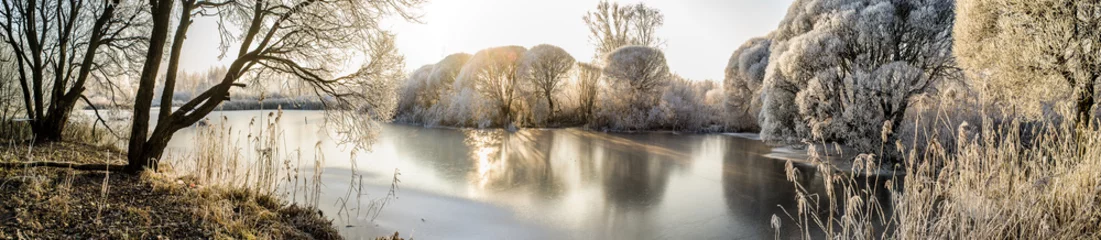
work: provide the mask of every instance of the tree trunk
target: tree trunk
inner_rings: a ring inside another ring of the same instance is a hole
[[[68,123],[72,108],[74,107],[73,104],[67,102],[65,98],[62,97],[54,103],[55,107],[46,116],[46,118],[36,122],[38,128],[34,130],[35,140],[38,143],[53,142],[61,141],[63,137],[62,134]]]
[[[1083,127],[1088,126],[1089,121],[1093,116],[1093,107],[1095,103],[1094,95],[1095,95],[1093,83],[1087,84],[1085,85],[1087,86],[1080,90],[1079,91],[1076,101],[1077,107],[1076,117],[1079,127]]]
[[[142,71],[133,112],[133,117],[130,140],[128,146],[128,164],[127,171],[138,172],[150,165],[153,160],[146,147],[149,129],[149,120],[156,80],[162,59],[170,21],[171,13],[175,0],[150,0],[153,16],[153,27],[149,42],[149,47]]]
[[[163,90],[161,97],[161,102],[159,114],[159,119],[166,119],[171,112],[173,97],[179,62],[179,56],[182,49],[182,44],[185,40],[187,32],[191,23],[191,12],[194,1],[186,0],[182,2],[182,10],[179,24],[175,32],[165,79]]]
[[[548,91],[545,93],[546,97],[547,102],[548,100],[548,105],[550,113],[549,112],[549,117],[553,118],[555,114],[555,110],[551,95],[550,91]]]

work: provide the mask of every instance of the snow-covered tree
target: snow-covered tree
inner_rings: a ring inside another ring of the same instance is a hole
[[[671,129],[677,131],[686,131],[703,130],[717,119],[717,105],[707,105],[705,96],[714,89],[718,89],[718,85],[709,80],[705,81],[688,80],[678,76],[672,76],[667,87],[662,94],[658,109],[648,120],[652,124],[651,128]]]
[[[433,104],[441,99],[451,94],[452,87],[456,79],[459,75],[464,65],[471,59],[472,55],[465,53],[457,53],[449,55],[434,65],[434,68],[427,79],[427,91],[430,91],[435,97]]]
[[[655,48],[643,46],[625,46],[607,55],[605,61],[608,65],[604,69],[603,73],[607,82],[602,93],[599,97],[598,110],[594,117],[595,125],[618,130],[636,130],[647,127],[652,114],[648,112],[658,105],[664,89],[670,80],[670,74],[664,55],[661,50]]]
[[[982,0],[961,0],[957,3],[959,23],[955,25],[955,53],[973,85],[982,87],[983,92],[1002,103],[1024,107],[1034,113],[1038,112],[1038,103],[1046,101],[1068,101],[1075,105],[1076,117],[1092,116],[1101,77],[1101,34],[1097,34],[1101,26],[1101,4],[1096,1],[1056,0],[1032,1]]]
[[[429,64],[423,66],[412,73],[400,86],[398,90],[398,100],[394,115],[396,119],[400,121],[415,122],[423,121],[423,114],[426,109],[430,107],[429,99],[434,97],[429,95],[433,93],[427,90],[429,76],[434,69],[434,65]]]
[[[505,118],[497,120],[503,127],[512,123],[515,112],[517,108],[516,100],[520,97],[517,93],[517,84],[519,80],[518,70],[521,56],[527,51],[524,47],[516,46],[504,46],[481,50],[474,55],[461,70],[460,77],[455,83],[455,89],[471,89],[480,94],[483,99],[496,108],[497,116]],[[462,103],[452,103],[453,105]]]
[[[603,70],[600,67],[590,63],[578,63],[577,80],[577,84],[578,96],[581,118],[587,121],[591,119],[591,118],[597,97],[599,85]]]
[[[661,50],[655,48],[643,46],[627,46],[616,50],[607,56],[606,61],[608,65],[604,69],[604,75],[609,79],[612,84],[618,87],[625,87],[631,89],[632,93],[652,95],[659,89],[667,84],[670,76],[669,71],[664,54]]]
[[[912,97],[927,91],[938,81],[956,77],[957,73],[952,54],[952,28],[955,8],[953,0],[828,0],[822,1],[800,0],[794,3],[779,27],[772,35],[772,45],[762,90],[763,107],[759,116],[763,138],[772,141],[798,141],[804,139],[845,144],[863,152],[876,152],[882,145],[881,132],[885,125],[899,126]]]
[[[735,130],[758,130],[757,115],[760,111],[761,105],[759,94],[769,60],[770,49],[772,41],[767,38],[755,38],[746,42],[733,53],[725,70],[724,89],[727,95],[725,107],[727,126]]]
[[[534,47],[523,54],[518,71],[519,76],[523,79],[524,85],[528,86],[536,95],[545,99],[548,106],[548,112],[552,117],[556,109],[553,99],[554,95],[560,88],[564,79],[568,77],[568,73],[572,69],[576,62],[569,53],[557,46],[542,44]]]

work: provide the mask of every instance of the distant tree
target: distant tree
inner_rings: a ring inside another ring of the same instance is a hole
[[[1094,1],[1053,0],[1047,1],[961,0],[957,3],[959,21],[955,26],[955,53],[973,85],[979,86],[993,99],[1005,104],[1022,106],[1035,110],[1035,104],[1045,101],[1058,101],[1071,100],[1076,112],[1075,119],[1082,123],[1093,114],[1101,77],[1101,34],[1097,34],[1101,26],[1101,4]]]
[[[663,52],[657,48],[642,46],[627,46],[618,49],[607,56],[606,61],[608,65],[604,69],[603,74],[612,81],[613,85],[619,85],[631,89],[633,94],[640,95],[654,95],[659,88],[665,86],[669,80],[669,69]]]
[[[661,112],[654,107],[659,106],[664,89],[669,83],[671,76],[664,55],[659,49],[642,46],[625,46],[607,55],[605,61],[608,65],[602,70],[606,83],[599,97],[597,111],[592,122],[593,126],[602,127],[614,130],[641,130],[649,127]]]
[[[182,7],[175,8],[176,0],[148,0],[148,6],[152,15],[152,28],[148,36],[148,50],[139,80],[132,124],[132,136],[129,143],[128,170],[134,172],[156,164],[174,133],[201,120],[228,98],[232,87],[243,87],[246,81],[258,81],[280,77],[292,77],[309,83],[317,94],[333,101],[325,103],[335,110],[327,114],[337,128],[359,148],[371,142],[375,130],[372,119],[387,118],[395,99],[392,87],[395,80],[402,77],[403,59],[398,53],[391,34],[382,30],[378,22],[388,15],[398,15],[407,20],[416,19],[407,11],[420,5],[423,0],[394,0],[372,1],[343,0],[325,1],[301,0],[277,1],[215,1],[181,0]],[[157,78],[171,27],[171,16],[180,16],[170,51],[163,97],[170,97],[178,64],[191,14],[204,14],[207,10],[215,11],[221,20],[223,51],[229,50],[228,43],[238,43],[237,55],[220,81],[174,110],[160,111],[161,116],[151,134],[149,119]],[[358,70],[342,75],[344,65],[352,58],[365,60]]]
[[[590,31],[590,39],[596,47],[595,54],[599,57],[625,46],[636,45],[655,47],[659,46],[664,42],[655,33],[664,23],[664,17],[660,10],[648,7],[642,3],[632,5],[622,6],[617,3],[610,3],[605,0],[598,3],[595,11],[588,12],[583,18]]]
[[[663,91],[658,109],[660,114],[655,114],[648,119],[651,123],[651,128],[656,127],[678,131],[687,131],[702,130],[715,119],[717,113],[715,109],[705,103],[706,97],[706,93],[718,86],[715,82],[708,80],[703,81],[686,79],[675,75],[670,77],[669,83],[666,89]]]
[[[746,42],[734,52],[730,58],[725,71],[724,88],[726,95],[726,108],[729,124],[738,130],[757,130],[757,115],[761,109],[760,91],[765,75],[765,71],[768,65],[772,40],[768,38],[755,38]]]
[[[473,55],[465,53],[457,53],[449,55],[434,65],[434,68],[428,77],[428,82],[427,91],[429,91],[434,95],[434,99],[429,103],[433,105],[440,100],[451,94],[452,87],[456,79],[459,75],[463,67],[473,56]]]
[[[556,46],[544,44],[535,46],[523,54],[518,71],[521,78],[536,90],[535,92],[546,100],[551,116],[553,116],[556,109],[553,100],[553,94],[559,90],[564,79],[568,77],[568,73],[576,63],[573,57],[567,52]]]
[[[15,55],[10,51],[6,45],[0,45],[0,121],[5,121],[10,120],[15,117],[16,112],[20,109],[18,91],[15,85],[17,80],[15,68]],[[0,133],[9,134],[13,134],[7,126],[0,126]]]
[[[90,79],[96,78],[95,72],[103,73],[126,62],[129,52],[137,49],[140,37],[130,35],[133,29],[139,27],[143,21],[137,7],[117,0],[105,1],[57,0],[5,0],[0,7],[0,28],[4,43],[13,55],[15,77],[22,91],[23,109],[30,120],[35,139],[40,142],[61,140],[61,135],[77,102],[81,100],[87,101],[85,94]]]
[[[881,135],[884,125],[899,126],[910,103],[910,97],[929,91],[937,81],[956,78],[958,74],[952,54],[952,26],[954,22],[954,0],[843,0],[815,1],[797,0],[792,6],[777,30],[773,34],[771,52],[762,91],[763,105],[760,117],[763,138],[772,141],[797,141],[805,139],[846,144],[861,152],[877,152],[883,144]]]
[[[577,73],[578,79],[577,83],[578,85],[580,111],[583,119],[587,121],[591,120],[592,115],[599,88],[599,83],[602,76],[603,70],[599,67],[590,63],[578,63],[578,69]]]
[[[501,125],[506,126],[513,123],[515,111],[518,106],[514,105],[520,97],[517,93],[517,85],[520,79],[517,71],[520,64],[520,57],[527,51],[524,47],[516,46],[505,46],[486,49],[479,51],[468,61],[461,74],[465,81],[455,83],[472,89],[479,93],[481,97],[490,102],[497,110],[498,116],[505,118],[498,121]]]
[[[423,121],[421,114],[425,110],[431,106],[430,99],[434,99],[434,92],[429,91],[428,87],[429,83],[429,76],[434,69],[434,65],[424,65],[412,73],[400,86],[398,90],[398,102],[395,111],[395,117],[404,121],[419,122]]]

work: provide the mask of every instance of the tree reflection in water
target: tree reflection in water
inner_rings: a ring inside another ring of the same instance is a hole
[[[795,210],[793,185],[784,178],[784,162],[763,158],[771,149],[761,142],[719,135],[652,133],[630,134],[600,133],[577,129],[524,129],[519,131],[438,129],[399,125],[385,125],[382,139],[373,152],[361,158],[369,161],[366,176],[387,176],[393,168],[400,168],[403,176],[399,199],[380,216],[381,228],[357,230],[367,235],[403,230],[416,225],[418,234],[443,238],[460,238],[484,236],[541,236],[551,239],[758,238],[771,238],[770,217],[775,214],[785,221],[782,226],[787,233],[795,226],[780,208]],[[800,182],[814,193],[820,192],[821,178],[812,168],[800,167]],[[371,184],[388,187],[388,181],[379,180]],[[338,176],[344,172],[326,170]]]
[[[500,130],[464,130],[465,137],[464,142],[469,149],[469,159],[473,161],[476,171],[471,172],[469,177],[474,185],[483,190],[496,192],[511,191],[530,191],[545,199],[555,199],[563,192],[562,185],[554,172],[554,166],[550,163],[553,153],[549,152],[554,143],[554,135],[542,130],[523,130],[512,133]]]

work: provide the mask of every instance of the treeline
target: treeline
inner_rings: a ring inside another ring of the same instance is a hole
[[[584,126],[597,130],[629,131],[650,130],[759,132],[764,140],[777,144],[837,143],[856,153],[896,153],[901,144],[916,145],[915,139],[945,136],[916,136],[917,129],[936,127],[953,133],[953,127],[935,125],[937,119],[953,118],[948,123],[993,116],[1004,118],[1064,118],[1080,124],[1093,115],[1101,67],[1101,36],[1082,30],[1099,28],[1098,16],[1074,17],[1098,6],[1071,2],[1052,9],[1032,4],[998,4],[994,1],[912,0],[841,0],[819,1],[795,0],[775,31],[742,44],[730,57],[721,86],[710,81],[688,81],[671,73],[661,51],[663,40],[653,35],[665,20],[660,11],[640,4],[622,6],[604,1],[582,18],[590,30],[596,54],[590,63],[578,63],[562,49],[545,44],[528,49],[514,46],[485,49],[473,55],[456,54],[415,71],[400,87],[396,120],[432,126],[484,127],[545,127]],[[1015,12],[1027,17],[1001,16],[1000,12]]]
[[[395,117],[397,121],[435,126],[479,127],[548,127],[587,126],[597,129],[625,131],[664,129],[685,131],[718,130],[722,128],[721,118],[717,117],[722,99],[721,88],[713,81],[691,81],[670,74],[662,52],[654,47],[636,46],[621,47],[608,55],[606,68],[590,63],[578,63],[562,49],[551,45],[538,45],[529,50],[519,46],[496,47],[480,51],[473,55],[460,53],[449,56],[435,64],[424,66],[412,73],[399,89],[399,98]]]
[[[446,57],[437,63],[424,66],[413,72],[400,86],[395,117],[397,121],[431,126],[486,127],[553,127],[584,126],[599,130],[626,131],[655,130],[698,131],[749,130],[740,124],[728,122],[721,109],[725,99],[720,85],[712,81],[698,81],[688,80],[671,73],[660,46],[664,43],[654,34],[664,21],[664,17],[659,10],[640,4],[622,6],[615,3],[601,2],[594,11],[589,12],[583,19],[591,31],[596,53],[593,62],[579,62],[560,47],[544,44],[527,49],[521,46],[505,46],[486,49],[473,54],[458,53]]]

